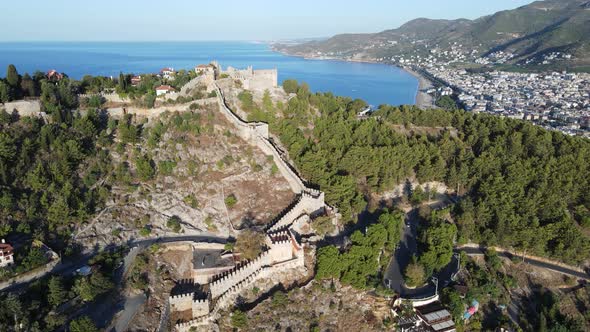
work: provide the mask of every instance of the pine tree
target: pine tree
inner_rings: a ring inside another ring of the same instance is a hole
[[[52,306],[56,307],[60,305],[60,304],[64,302],[66,293],[63,287],[63,283],[60,277],[53,277],[49,280],[48,287],[48,301]]]
[[[20,78],[15,66],[11,64],[12,65],[9,65],[7,69],[6,82],[7,82],[9,87],[8,88],[10,97],[8,98],[11,100],[19,99],[21,95]]]
[[[0,103],[3,103],[8,102],[12,100],[11,91],[10,86],[5,83],[1,81],[0,82]]]
[[[6,81],[10,86],[12,88],[16,89],[20,88],[20,78],[16,68],[13,64],[10,64],[7,69]]]
[[[118,85],[119,88],[121,92],[125,92],[127,91],[127,87],[125,75],[121,72],[119,76]]]
[[[24,96],[33,97],[38,95],[37,91],[36,84],[28,73],[25,73],[20,84],[21,88],[21,90]]]

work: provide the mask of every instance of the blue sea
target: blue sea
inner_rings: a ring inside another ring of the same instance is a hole
[[[256,69],[277,68],[279,72],[279,82],[288,79],[295,79],[308,83],[314,92],[332,92],[337,95],[363,99],[372,105],[389,104],[414,104],[418,86],[418,80],[408,73],[396,67],[387,65],[326,60],[308,60],[273,52],[267,44],[248,42],[24,42],[20,43],[0,43],[0,76],[5,76],[3,72],[8,64],[14,64],[21,74],[38,70],[44,71],[55,69],[77,79],[88,74],[93,75],[116,76],[121,72],[128,73],[157,73],[162,67],[172,67],[176,69],[192,69],[199,64],[217,60],[223,68],[230,66],[241,68],[251,65]]]

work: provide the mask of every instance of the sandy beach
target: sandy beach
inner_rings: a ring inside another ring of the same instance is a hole
[[[429,94],[424,92],[434,87],[433,83],[422,75],[407,67],[402,67],[402,69],[406,71],[418,79],[419,85],[416,97],[416,101],[415,103],[419,108],[424,109],[430,109],[436,107],[434,98]]]

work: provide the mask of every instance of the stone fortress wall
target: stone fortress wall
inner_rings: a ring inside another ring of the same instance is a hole
[[[41,105],[39,100],[20,100],[16,101],[8,102],[4,103],[0,103],[0,109],[3,109],[10,114],[15,111],[21,116],[41,116],[42,114],[41,109]]]
[[[190,332],[191,328],[207,325],[212,319],[218,315],[219,311],[234,304],[242,291],[251,287],[257,280],[269,278],[276,274],[303,266],[303,256],[300,258],[271,266],[263,267],[255,272],[251,275],[233,286],[216,300],[210,313],[206,315],[198,317],[190,321],[177,324],[175,326],[176,331],[181,332]]]
[[[236,133],[241,138],[258,148],[267,155],[271,155],[283,177],[287,180],[292,189],[296,193],[301,193],[308,190],[301,179],[296,173],[271,142],[270,139],[268,124],[261,122],[246,122],[241,119],[230,110],[224,98],[221,90],[217,84],[215,86],[217,93],[219,105],[222,112],[229,122],[232,123],[237,130]],[[320,195],[319,191],[315,191],[314,195]]]
[[[268,125],[264,123],[249,123],[242,120],[230,110],[226,103],[220,88],[215,84],[220,109],[224,115],[236,129],[237,135],[273,158],[282,175],[286,178],[294,192],[298,194],[297,200],[267,227],[266,236],[266,245],[268,249],[252,261],[245,264],[220,273],[211,279],[209,285],[210,300],[206,304],[193,300],[193,293],[169,298],[172,310],[192,310],[194,320],[178,324],[174,327],[180,332],[188,332],[191,328],[205,324],[216,319],[220,310],[232,305],[242,290],[246,289],[258,280],[272,277],[289,270],[305,268],[304,260],[305,256],[304,246],[297,239],[291,229],[292,225],[297,221],[307,219],[325,209],[324,192],[306,187],[305,183],[282,156],[269,137]],[[271,70],[264,75],[274,75]]]
[[[172,309],[172,310],[181,312],[191,310],[193,317],[200,317],[208,314],[210,310],[209,305],[209,299],[194,299],[194,294],[188,293],[169,297],[169,303]]]
[[[230,78],[241,81],[243,89],[252,90],[263,90],[275,88],[278,86],[278,73],[277,69],[272,69],[254,70],[252,66],[250,66],[245,69],[237,69],[230,66],[225,71],[221,71],[222,74],[227,74]]]

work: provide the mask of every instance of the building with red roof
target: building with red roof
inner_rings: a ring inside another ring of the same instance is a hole
[[[172,78],[174,77],[176,72],[175,72],[174,68],[168,67],[167,67],[160,70],[160,74],[163,78],[168,79]]]
[[[175,92],[175,89],[172,87],[168,85],[162,85],[155,88],[157,97],[158,96],[170,93]]]
[[[14,251],[13,247],[9,244],[6,243],[4,239],[3,238],[0,244],[0,268],[3,267],[9,266],[14,264]]]
[[[58,72],[57,70],[52,69],[47,72],[46,77],[51,81],[58,81],[62,79],[63,79],[63,74]]]

